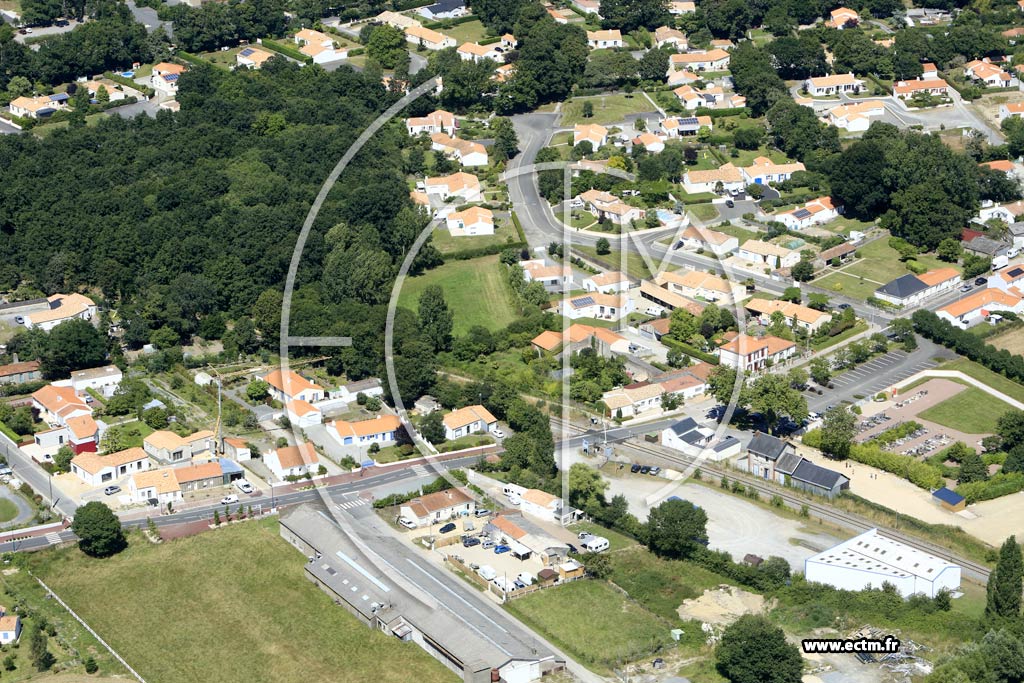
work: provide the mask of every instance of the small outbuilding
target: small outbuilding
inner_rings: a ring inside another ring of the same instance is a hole
[[[956,512],[963,511],[966,507],[966,499],[961,495],[943,486],[932,493],[933,500],[949,511]]]

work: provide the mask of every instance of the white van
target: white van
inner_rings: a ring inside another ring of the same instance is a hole
[[[589,536],[581,542],[581,546],[587,551],[596,553],[604,551],[609,548],[609,542],[606,538],[598,536]]]
[[[482,578],[488,581],[493,580],[497,575],[496,570],[492,567],[488,565],[483,565],[477,570],[477,574]]]
[[[235,481],[235,485],[241,493],[250,494],[255,490],[253,485],[244,478]]]

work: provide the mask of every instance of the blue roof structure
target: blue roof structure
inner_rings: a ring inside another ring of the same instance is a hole
[[[956,506],[965,500],[963,496],[945,487],[942,487],[933,492],[932,496],[940,501],[952,506]]]
[[[250,48],[246,47],[248,48],[243,49],[239,54],[244,57],[248,57],[254,53],[254,48]]]
[[[168,82],[174,82],[178,80],[180,74],[166,74],[164,75],[163,76],[164,80]]]
[[[50,101],[59,102],[64,102],[70,100],[70,97],[65,93],[57,93],[49,96]]]
[[[224,474],[228,474],[243,473],[244,471],[242,467],[235,461],[225,458],[219,458],[219,463]]]

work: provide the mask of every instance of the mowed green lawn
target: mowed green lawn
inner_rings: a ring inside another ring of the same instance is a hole
[[[630,600],[606,582],[594,580],[579,580],[565,585],[536,592],[508,603],[507,609],[556,645],[596,672],[606,674],[612,667],[653,654],[659,647],[671,644],[669,624]]]
[[[979,364],[963,357],[940,364],[939,369],[959,371],[1018,401],[1024,401],[1024,385],[1018,383],[990,370]]]
[[[654,113],[657,109],[641,93],[636,93],[629,97],[623,94],[597,96],[571,99],[562,106],[561,126],[571,126],[582,123],[589,123],[605,125],[623,121],[626,115],[637,113]],[[585,119],[582,112],[583,104],[586,100],[590,102],[593,108],[593,117]]]
[[[1003,413],[1013,410],[1011,406],[975,387],[968,387],[964,390],[919,414],[920,418],[970,434],[990,434],[995,432],[997,420]]]
[[[41,565],[35,570],[147,680],[173,683],[197,681],[298,683],[347,681],[455,683],[457,677],[414,644],[407,644],[362,625],[303,576],[304,556],[279,537],[277,519],[262,523],[246,523],[154,546],[134,536],[128,551],[104,561],[87,558],[76,547],[32,557]]]
[[[881,286],[866,279],[862,279],[841,272],[831,274],[815,282],[815,284],[822,287],[843,295],[861,299],[866,299],[874,295],[875,290]]]
[[[406,278],[401,289],[399,305],[417,312],[419,296],[429,285],[440,285],[443,289],[447,303],[454,316],[454,334],[462,334],[477,324],[492,330],[502,329],[515,319],[515,312],[505,270],[501,265],[497,255],[468,260],[452,261],[419,276]]]
[[[843,270],[844,273],[876,281],[883,284],[910,272],[899,259],[899,254],[889,246],[887,238],[880,238],[858,249],[861,258],[858,262]],[[939,260],[933,255],[922,254],[915,257],[916,260],[930,270],[939,268],[952,267],[959,269],[955,264],[946,263]]]
[[[466,42],[478,42],[484,38],[485,34],[485,29],[479,20],[469,21],[452,27],[444,29],[436,29],[440,32],[449,36],[457,40],[460,44]]]
[[[496,222],[494,235],[464,236],[453,237],[448,229],[442,225],[433,232],[432,243],[443,255],[461,251],[477,249],[487,247],[495,244],[504,245],[517,240],[517,233],[510,221]]]

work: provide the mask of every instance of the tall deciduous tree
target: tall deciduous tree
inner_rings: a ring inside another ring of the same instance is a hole
[[[769,430],[773,431],[782,416],[787,416],[795,422],[799,423],[807,417],[808,411],[807,402],[802,393],[792,388],[785,376],[776,374],[767,374],[760,377],[745,388],[742,402],[752,410],[761,414]]]
[[[824,454],[832,458],[843,459],[848,457],[851,443],[856,431],[854,414],[842,406],[836,406],[826,411],[821,431],[822,435],[821,444],[821,449]]]
[[[668,6],[666,0],[600,0],[600,14],[603,18],[602,23],[606,28],[616,28],[625,33],[631,32],[639,27],[654,29],[664,24],[668,17]]]
[[[800,683],[802,676],[802,658],[798,649],[787,642],[782,630],[760,615],[744,615],[725,629],[715,652],[719,672],[732,683]]]
[[[72,371],[102,365],[106,357],[106,343],[102,334],[91,324],[84,320],[76,319],[59,324],[49,333],[41,359],[41,370],[48,379],[59,379],[68,377]]]
[[[122,529],[120,521],[108,506],[98,501],[92,501],[78,508],[71,526],[72,531],[78,536],[80,549],[88,555],[96,557],[108,557],[117,553],[124,549],[127,544]]]
[[[647,543],[650,550],[659,556],[678,559],[688,557],[706,541],[706,531],[707,515],[702,509],[687,501],[676,499],[669,499],[650,510],[647,526]]]

